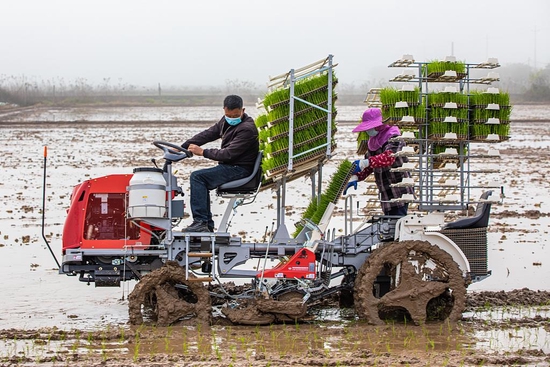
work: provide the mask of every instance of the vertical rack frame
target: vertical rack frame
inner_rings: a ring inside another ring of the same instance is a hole
[[[322,167],[333,156],[333,133],[332,129],[333,113],[333,88],[334,84],[333,75],[333,55],[329,55],[325,58],[298,69],[292,69],[288,72],[270,78],[267,89],[271,91],[283,88],[288,88],[290,93],[288,123],[288,161],[284,168],[271,177],[277,191],[277,229],[274,239],[290,239],[285,224],[286,189],[286,183],[295,178],[301,177],[305,174],[309,175],[312,183],[312,199],[320,200],[322,189]],[[323,143],[307,150],[296,153],[295,148],[295,101],[306,104],[310,107],[326,113],[326,139]],[[321,75],[327,73],[327,97],[326,108],[319,104],[313,103],[297,95],[295,89],[296,83],[304,79],[317,75]],[[323,154],[315,154],[325,147]],[[315,175],[318,175],[317,185],[315,185]]]
[[[425,121],[419,123],[415,121],[415,128],[418,135],[412,141],[419,146],[416,156],[418,160],[418,166],[413,173],[418,176],[418,182],[415,189],[417,195],[414,202],[418,204],[418,210],[425,211],[466,210],[469,204],[475,202],[470,200],[474,186],[471,179],[471,173],[480,171],[473,171],[470,165],[472,157],[470,147],[472,140],[470,133],[473,121],[470,100],[470,84],[489,84],[494,81],[498,81],[498,77],[492,76],[477,79],[472,77],[470,69],[493,69],[500,66],[495,58],[483,63],[474,64],[464,63],[464,73],[454,78],[448,76],[446,71],[441,77],[428,77],[427,68],[428,62],[416,62],[411,55],[404,55],[404,57],[388,66],[394,68],[409,68],[394,78],[389,82],[416,83],[420,91],[418,105],[425,104]],[[433,138],[430,134],[430,123],[432,115],[432,110],[430,102],[430,90],[431,84],[438,83],[459,83],[459,93],[467,96],[468,121],[462,123],[467,124],[468,135],[465,139],[457,138],[453,140],[452,135],[446,141],[447,135],[443,138]],[[438,185],[437,178],[443,179],[448,173],[434,167],[435,159],[442,157],[434,152],[437,145],[448,145],[457,147],[458,151],[456,156],[457,166],[456,175],[458,184],[454,191],[458,191],[459,195],[452,195],[456,200],[439,199],[436,194],[447,192],[446,185]],[[370,91],[365,101],[371,107],[377,107],[382,106],[380,99],[373,98]],[[372,94],[380,95],[379,87]],[[496,186],[483,186],[487,188],[496,188]]]

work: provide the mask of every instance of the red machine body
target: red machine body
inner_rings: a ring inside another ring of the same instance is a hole
[[[85,181],[74,187],[63,231],[63,241],[62,246],[64,255],[67,249],[81,248],[86,249],[122,249],[127,246],[142,246],[146,249],[151,243],[151,234],[126,220],[127,197],[127,190],[132,174],[114,174]],[[151,227],[142,224],[147,230]]]
[[[315,279],[316,271],[316,266],[315,253],[306,247],[298,251],[286,262],[282,262],[273,268],[271,269],[266,269],[263,273],[264,278],[288,278],[292,279],[296,278],[301,279]],[[259,279],[262,275],[260,272],[257,276]]]

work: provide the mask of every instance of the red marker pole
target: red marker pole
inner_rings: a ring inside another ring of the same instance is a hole
[[[61,268],[59,263],[53,251],[52,250],[50,245],[45,235],[45,213],[46,191],[46,187],[47,157],[47,146],[44,146],[43,157],[44,155],[43,168],[43,191],[42,220],[42,237],[44,240],[57,265],[59,269]]]

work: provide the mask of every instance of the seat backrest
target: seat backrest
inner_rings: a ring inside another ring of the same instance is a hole
[[[483,215],[483,211],[484,212],[489,208],[490,210],[491,203],[489,202],[483,202],[483,200],[487,200],[488,198],[493,192],[492,190],[488,190],[483,193],[480,197],[481,202],[478,203],[474,215],[476,217]]]
[[[474,215],[475,216],[459,219],[453,222],[447,223],[444,227],[444,229],[457,229],[480,228],[487,227],[488,225],[490,214],[491,203],[486,201],[493,191],[489,190],[480,195],[480,201],[477,205]]]
[[[259,151],[255,161],[252,173],[248,176],[237,180],[231,181],[221,185],[217,189],[217,196],[232,195],[245,195],[254,194],[258,190],[262,180],[262,174],[261,163],[263,155],[263,151]]]

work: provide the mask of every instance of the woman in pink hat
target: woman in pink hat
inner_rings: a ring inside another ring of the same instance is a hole
[[[403,140],[390,141],[390,139],[400,135],[399,127],[387,125],[382,122],[382,117],[381,110],[377,108],[369,108],[363,114],[361,123],[352,132],[361,132],[366,131],[369,136],[368,145],[368,151],[365,155],[365,159],[357,160],[354,163],[354,170],[353,175],[350,180],[344,193],[352,186],[357,190],[357,182],[365,180],[369,175],[373,173],[375,177],[375,181],[380,193],[381,206],[385,215],[406,216],[408,208],[408,203],[400,201],[390,201],[393,199],[398,199],[404,194],[413,194],[413,187],[392,187],[389,185],[400,183],[404,177],[410,177],[409,172],[392,172],[389,170],[402,166],[403,162],[408,162],[407,157],[395,157],[394,154],[402,149],[405,145]]]

